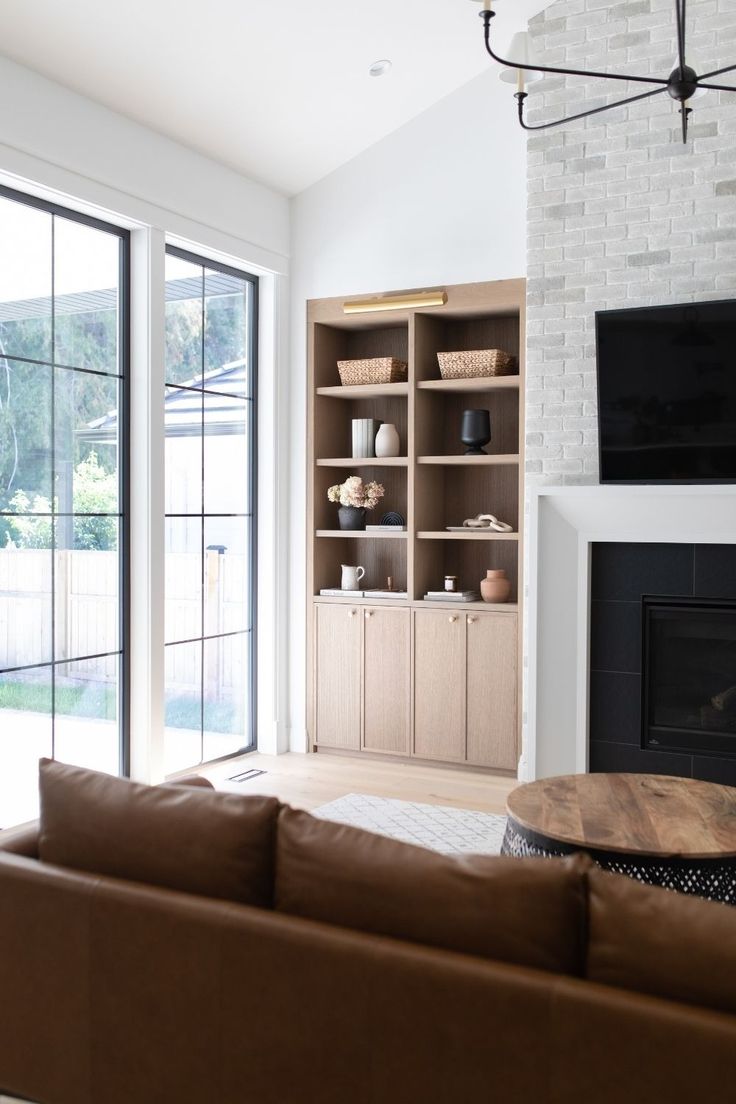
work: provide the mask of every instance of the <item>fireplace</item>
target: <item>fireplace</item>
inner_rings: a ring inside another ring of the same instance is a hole
[[[642,748],[658,751],[683,751],[699,755],[736,756],[736,602],[731,601],[643,596],[642,601]]]

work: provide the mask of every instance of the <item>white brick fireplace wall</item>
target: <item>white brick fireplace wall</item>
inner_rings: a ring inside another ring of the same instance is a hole
[[[679,137],[680,116],[668,95],[528,137],[528,381],[526,451],[528,484],[597,483],[598,465],[595,368],[595,310],[736,296],[736,94],[712,92],[692,101],[691,140],[686,148]],[[548,64],[667,76],[675,61],[674,0],[559,0],[529,23],[536,48]],[[688,38],[702,71],[736,63],[736,0],[692,0],[688,7]],[[577,78],[550,77],[530,87],[529,122],[541,122],[600,104],[638,91],[638,87]],[[736,86],[736,72],[723,79]]]
[[[666,93],[651,100],[528,137],[528,323],[526,455],[527,485],[533,502],[527,547],[531,562],[527,595],[524,748],[520,765],[521,778],[586,768],[587,682],[587,535],[558,522],[573,544],[555,550],[557,514],[582,506],[611,513],[610,524],[589,527],[609,540],[637,540],[676,540],[663,523],[679,494],[673,487],[651,502],[644,488],[590,488],[581,499],[571,487],[569,505],[563,489],[537,499],[534,486],[598,483],[598,450],[595,356],[595,311],[613,308],[736,297],[736,94],[710,92],[692,102],[691,141],[683,147],[676,105]],[[675,0],[559,0],[530,22],[535,47],[549,64],[666,76],[675,65]],[[736,63],[736,0],[691,0],[687,10],[690,49],[701,72]],[[582,78],[550,77],[530,87],[528,122],[540,123],[640,91],[639,87]],[[727,489],[707,498],[683,487],[702,506],[734,507]],[[651,520],[634,535],[627,510],[638,512],[646,501]],[[553,521],[540,522],[542,504]]]

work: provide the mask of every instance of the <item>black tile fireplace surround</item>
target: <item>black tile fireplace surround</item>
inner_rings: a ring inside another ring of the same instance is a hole
[[[713,607],[713,601],[736,602],[736,545],[713,545],[632,543],[595,543],[591,550],[591,611],[589,769],[594,772],[624,771],[687,776],[736,786],[736,748],[733,754],[716,749],[728,747],[729,740],[702,738],[702,753],[692,749],[701,747],[700,737],[696,736],[687,750],[653,747],[642,725],[643,598],[668,598],[691,599],[681,606],[693,614]],[[736,670],[733,676],[715,680],[710,688],[717,693],[728,690],[730,682],[736,685]]]

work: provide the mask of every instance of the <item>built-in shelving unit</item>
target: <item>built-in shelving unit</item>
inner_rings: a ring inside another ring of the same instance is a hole
[[[428,620],[450,610],[441,623],[466,625],[469,647],[472,628],[489,627],[480,614],[493,615],[504,631],[504,649],[519,647],[523,508],[524,280],[447,287],[445,306],[362,314],[344,313],[344,299],[316,300],[309,304],[308,538],[310,745],[488,764],[469,749],[475,745],[469,734],[464,758],[439,745],[433,754],[424,735],[418,738],[417,664],[421,649],[419,616]],[[340,638],[341,625],[360,632],[361,680],[368,679],[370,635],[385,621],[391,621],[380,646],[393,656],[389,681],[405,668],[411,683],[412,708],[407,733],[384,742],[370,718],[364,682],[355,691],[361,736],[342,739],[333,715],[343,711],[342,698],[328,708],[320,698],[321,675],[315,668],[334,661],[326,642],[333,641],[335,664],[359,645]],[[378,524],[383,513],[394,510],[407,519],[407,532],[342,531],[338,528],[337,507],[327,500],[327,488],[353,474],[383,483],[386,494],[367,521]],[[518,375],[442,381],[436,353],[501,347],[517,358]],[[488,568],[505,568],[512,587],[509,603],[450,605],[423,600],[426,591],[442,589],[445,575],[456,575],[459,587],[477,589]],[[337,360],[392,356],[408,362],[407,382],[364,386],[341,386]],[[351,420],[368,417],[397,426],[401,455],[389,458],[351,458]],[[388,576],[407,597],[381,600],[320,597],[320,589],[340,587],[341,564],[360,564],[366,569],[365,588],[385,588]],[[462,411],[476,407],[490,410],[493,437],[483,455],[465,455],[459,434]],[[511,532],[447,530],[480,513],[490,513],[513,527]]]

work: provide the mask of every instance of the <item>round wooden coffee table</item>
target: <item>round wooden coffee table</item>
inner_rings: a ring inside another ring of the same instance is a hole
[[[557,856],[584,850],[604,869],[629,875],[641,881],[736,905],[736,788],[684,778],[656,775],[595,773],[555,777],[520,786],[511,793],[507,801],[508,822],[501,853],[516,856]]]

